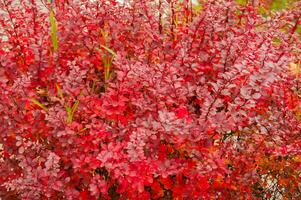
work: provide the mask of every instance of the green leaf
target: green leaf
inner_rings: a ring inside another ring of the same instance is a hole
[[[296,31],[301,37],[301,25],[298,25],[296,29]]]
[[[53,50],[56,51],[58,50],[58,43],[57,32],[57,28],[56,19],[55,19],[53,10],[51,8],[50,13],[50,17],[51,33],[51,39],[53,47]]]
[[[274,0],[271,6],[271,9],[274,10],[278,10],[285,9],[288,5],[288,0]]]
[[[37,100],[33,98],[31,98],[31,102],[32,102],[47,112],[48,112],[48,108]]]
[[[249,2],[246,0],[236,0],[237,3],[243,5],[245,5]]]

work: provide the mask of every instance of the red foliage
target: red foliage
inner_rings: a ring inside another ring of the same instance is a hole
[[[136,0],[119,3],[113,0],[87,1],[55,1],[51,4],[45,2],[22,0],[16,6],[12,0],[1,0],[0,5],[0,133],[0,175],[0,196],[7,199],[217,199],[258,199],[284,197],[293,199],[300,197],[301,144],[300,66],[300,40],[295,32],[300,23],[301,7],[297,3],[293,9],[264,16],[258,14],[258,8],[250,5],[243,6],[227,0],[210,0],[203,4],[200,11],[191,7],[190,1],[161,0],[157,1]],[[51,18],[52,10],[55,18]]]

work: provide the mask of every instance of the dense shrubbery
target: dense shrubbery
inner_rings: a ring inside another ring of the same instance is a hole
[[[179,2],[174,0],[145,1],[139,0],[121,4],[114,1],[56,1],[51,4],[40,5],[40,1],[28,0],[12,5],[12,0],[1,0],[0,7],[2,11],[0,19],[2,37],[0,41],[0,137],[1,149],[0,174],[1,194],[4,199],[204,199],[272,199],[276,197],[300,198],[301,141],[300,69],[300,41],[296,32],[300,25],[301,4],[295,4],[294,9],[261,15],[262,10],[249,4],[238,5],[231,1],[212,0],[195,7],[188,1]]]

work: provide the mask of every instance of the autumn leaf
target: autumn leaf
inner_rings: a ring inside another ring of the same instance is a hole
[[[296,78],[298,78],[300,74],[300,65],[293,62],[292,61],[289,65],[290,71],[291,74],[296,76]]]

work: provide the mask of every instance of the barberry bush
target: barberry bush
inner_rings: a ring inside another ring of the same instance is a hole
[[[96,1],[58,0],[52,2],[32,0],[0,0],[0,193],[3,199],[204,199],[301,199],[301,114],[300,67],[301,57],[300,28],[301,4],[297,1],[284,10],[268,11],[262,2],[253,1],[238,3],[228,0],[209,0],[200,2],[168,0],[133,0],[129,1],[101,0]]]

